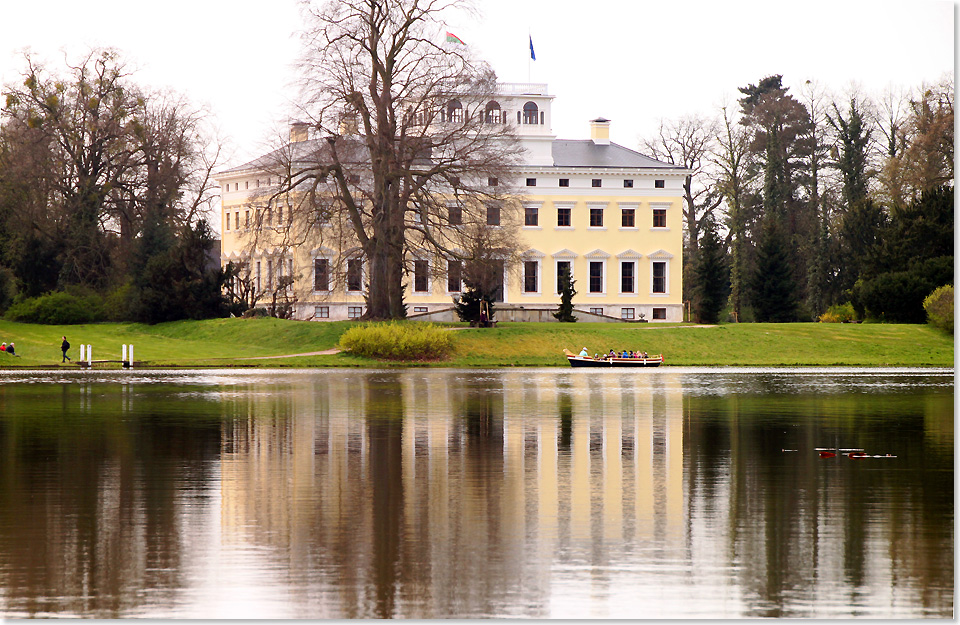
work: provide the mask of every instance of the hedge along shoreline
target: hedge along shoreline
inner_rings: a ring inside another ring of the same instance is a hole
[[[365,324],[350,328],[341,337],[339,342],[341,349],[363,357],[397,361],[430,361],[441,360],[449,357],[454,348],[454,343],[450,332],[433,324],[404,322],[383,322]]]

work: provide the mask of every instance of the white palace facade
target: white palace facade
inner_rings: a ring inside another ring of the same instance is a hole
[[[523,252],[520,266],[505,270],[501,301],[496,304],[498,319],[551,321],[560,300],[558,279],[564,269],[571,272],[578,293],[572,302],[582,321],[682,321],[682,191],[687,169],[653,159],[610,141],[610,121],[602,118],[590,121],[590,139],[557,139],[551,128],[552,97],[544,84],[502,84],[486,107],[500,110],[501,119],[512,125],[524,149],[523,164],[513,169],[512,187],[519,189],[523,212],[520,239]],[[282,275],[292,280],[293,317],[301,319],[331,320],[357,318],[364,313],[363,259],[344,256],[321,244],[308,241],[283,249],[255,243],[252,231],[265,221],[258,218],[259,200],[278,180],[265,172],[257,160],[218,173],[222,196],[222,264],[244,262],[254,288],[268,291]],[[411,317],[452,321],[452,302],[463,289],[458,262],[412,262],[405,300]],[[291,130],[291,142],[305,139],[305,132]],[[331,279],[332,275],[344,275],[344,280]]]

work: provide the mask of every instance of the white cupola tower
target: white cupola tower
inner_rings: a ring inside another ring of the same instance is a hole
[[[503,120],[515,126],[515,130],[526,150],[525,161],[528,165],[553,166],[552,141],[556,138],[552,131],[551,106],[554,96],[548,94],[547,85],[540,83],[499,83],[497,95],[486,105],[488,113],[492,107],[497,107]]]

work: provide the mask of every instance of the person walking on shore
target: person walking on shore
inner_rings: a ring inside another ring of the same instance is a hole
[[[67,340],[65,336],[63,336],[62,339],[61,349],[63,354],[63,358],[62,362],[67,362],[65,361],[71,360],[67,355],[67,353],[70,348],[70,344]]]

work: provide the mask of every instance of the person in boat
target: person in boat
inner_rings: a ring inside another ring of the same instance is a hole
[[[612,349],[611,348],[607,355],[607,358],[610,359],[617,357],[617,353]]]
[[[583,348],[579,354],[580,357],[585,357],[583,358],[589,357],[589,355],[586,347],[583,347]]]

